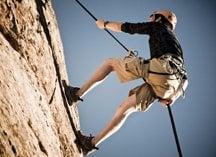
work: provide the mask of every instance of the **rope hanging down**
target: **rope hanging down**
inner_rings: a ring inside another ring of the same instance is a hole
[[[178,138],[178,137],[174,121],[171,108],[170,106],[166,106],[168,107],[168,110],[170,118],[173,131],[176,143],[177,148],[179,155],[179,157],[183,157],[182,154],[181,148],[180,145]],[[129,49],[120,42],[110,31],[105,28],[104,30],[118,43],[128,52],[129,52]],[[96,22],[97,20],[97,19],[81,2],[78,1],[80,0],[74,0],[91,16]]]
[[[178,137],[175,125],[174,119],[172,113],[171,107],[169,105],[167,106],[170,118],[171,122],[174,135],[174,136],[176,143],[177,148],[179,155],[179,157],[183,157],[182,154],[181,148],[180,145],[178,138]]]

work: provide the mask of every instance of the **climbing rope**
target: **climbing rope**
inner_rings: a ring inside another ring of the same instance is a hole
[[[174,119],[172,113],[171,107],[169,105],[167,106],[170,118],[172,126],[173,131],[176,144],[179,155],[179,157],[182,157],[182,153],[179,140],[178,141],[178,137],[175,125]]]
[[[119,41],[110,31],[105,28],[104,30],[118,43],[128,52],[129,50],[126,46]],[[74,0],[90,15],[96,22],[97,20],[97,18],[85,7],[82,3],[77,0]]]
[[[183,157],[182,154],[181,148],[180,145],[178,138],[177,132],[176,129],[174,120],[171,108],[169,105],[167,106],[170,118],[173,131],[176,143],[177,148],[179,155],[179,157]],[[128,52],[130,52],[130,50],[115,37],[110,31],[105,28],[104,30],[119,44]],[[74,0],[92,17],[96,22],[97,20],[97,19],[82,3],[78,0]]]

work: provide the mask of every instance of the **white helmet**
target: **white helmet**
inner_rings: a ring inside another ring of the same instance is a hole
[[[155,15],[158,14],[163,15],[168,21],[172,26],[172,30],[174,30],[177,23],[177,19],[176,15],[172,12],[168,10],[162,10],[158,11],[152,12],[154,13],[150,15],[149,20],[150,21],[154,21],[158,22],[160,20],[156,19],[155,20]]]

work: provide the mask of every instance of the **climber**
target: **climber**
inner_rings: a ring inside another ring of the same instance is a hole
[[[127,56],[122,59],[110,58],[105,60],[103,64],[99,67],[87,82],[85,82],[81,88],[76,88],[69,86],[66,91],[67,98],[75,102],[83,99],[79,98],[83,96],[96,85],[103,81],[108,74],[113,71],[116,72],[120,82],[126,82],[142,78],[144,83],[129,91],[129,95],[119,106],[111,121],[95,137],[80,135],[82,143],[84,154],[87,154],[96,149],[98,145],[117,131],[118,131],[130,114],[139,111],[147,111],[153,102],[157,100],[164,106],[171,105],[182,95],[183,95],[187,87],[188,83],[186,70],[184,64],[183,51],[173,31],[174,31],[177,21],[176,15],[172,12],[168,10],[162,10],[151,13],[148,22],[139,23],[119,22],[109,22],[102,19],[97,20],[96,24],[99,29],[105,29],[117,32],[123,32],[131,34],[142,34],[149,35],[150,55],[150,59],[145,59],[136,55],[133,51],[130,51],[128,56]]]

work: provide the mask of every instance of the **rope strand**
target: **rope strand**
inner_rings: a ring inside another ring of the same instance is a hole
[[[175,140],[176,142],[177,149],[179,154],[179,157],[183,157],[182,154],[182,153],[179,140],[178,141],[178,137],[175,124],[174,119],[172,113],[171,107],[169,105],[167,106],[170,118],[173,131]]]
[[[129,50],[126,46],[119,41],[109,30],[105,29],[104,29],[115,41],[119,44],[128,52]],[[97,20],[97,18],[80,2],[78,1],[80,0],[74,0],[90,15],[96,22]]]

